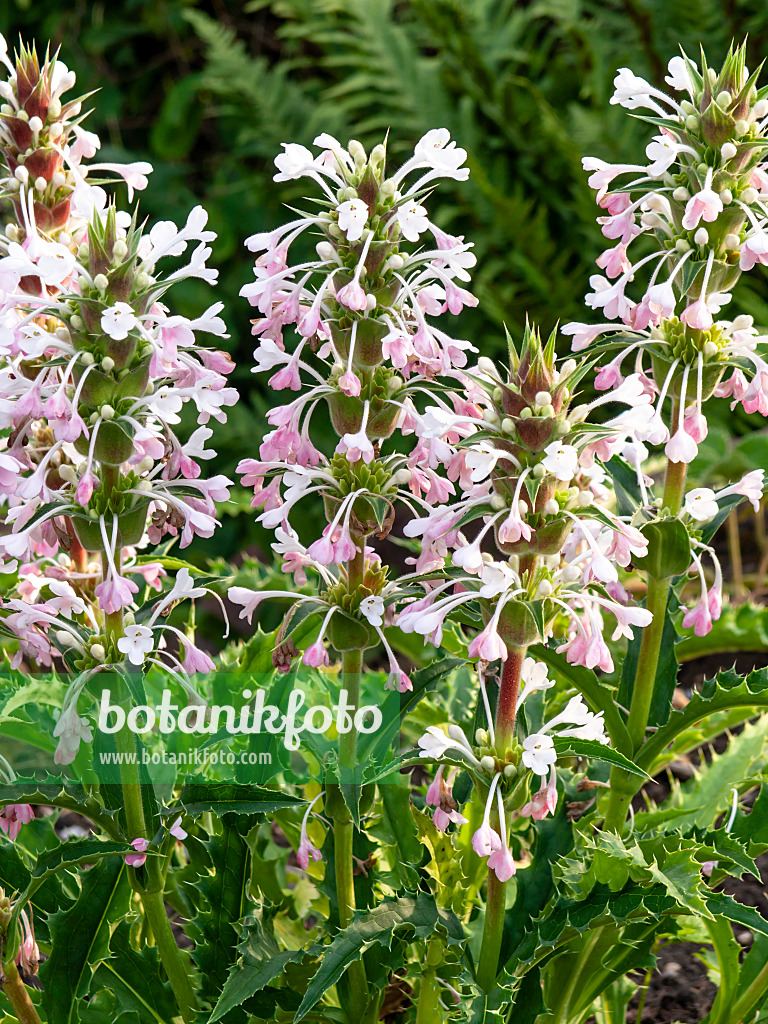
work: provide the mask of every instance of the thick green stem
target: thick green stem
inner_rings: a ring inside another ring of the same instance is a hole
[[[437,937],[433,937],[430,941],[427,949],[426,962],[422,975],[417,1007],[416,1024],[442,1024],[444,1017],[440,1003],[440,985],[437,975],[437,968],[442,961],[443,953],[443,944]]]
[[[506,897],[506,883],[500,881],[493,870],[489,868],[485,916],[481,949],[478,964],[477,978],[480,988],[489,993],[495,987],[499,957],[503,935]]]
[[[181,1014],[185,1022],[193,1022],[196,1016],[196,999],[190,983],[187,966],[184,962],[167,916],[162,891],[142,892],[141,897],[144,911],[153,932],[160,958],[169,980]]]
[[[41,1020],[31,1000],[27,989],[18,972],[15,962],[11,961],[2,965],[2,973],[6,976],[1,988],[10,1003],[14,1014],[20,1024],[41,1024]]]
[[[503,932],[506,896],[506,884],[498,879],[494,870],[489,868],[483,937],[478,967],[478,982],[485,991],[491,991],[495,984]],[[504,664],[495,719],[495,745],[501,756],[513,741],[516,710],[522,669],[527,647],[509,647],[507,658]],[[498,832],[501,823],[495,803],[490,818],[491,827]],[[502,840],[505,844],[507,836],[502,836]]]
[[[188,968],[177,944],[167,917],[163,895],[163,880],[161,866],[153,859],[146,867],[151,883],[145,888],[138,884],[134,871],[130,873],[133,887],[138,892],[144,910],[145,920],[153,934],[160,958],[169,980],[181,1014],[185,1022],[192,1022],[196,1015],[196,999],[190,983]],[[125,726],[116,736],[117,751],[124,755],[120,768],[126,823],[129,838],[150,838],[144,814],[140,774],[134,733]],[[104,615],[104,628],[110,649],[124,634],[124,622],[122,609]],[[104,487],[111,491],[116,488],[120,472],[119,468],[102,464],[101,476]],[[122,552],[118,549],[113,553],[116,570],[121,571]],[[108,571],[108,560],[105,552],[102,557],[104,579]]]
[[[644,742],[654,690],[671,582],[670,577],[659,577],[649,574],[646,607],[653,615],[652,621],[643,631],[628,717],[627,726],[632,745],[632,752],[637,752]],[[637,776],[615,767],[611,773],[611,789],[603,828],[618,832],[622,830],[631,800],[638,788]],[[673,516],[679,512],[683,502],[687,467],[685,463],[668,462],[662,504]]]
[[[338,787],[333,787],[336,791],[331,794],[334,820],[334,848],[336,891],[340,926],[345,929],[351,921],[356,907],[354,884],[354,822]],[[344,651],[342,659],[342,677],[352,720],[349,732],[339,734],[339,756],[340,776],[344,785],[345,775],[353,784],[357,763],[357,731],[353,720],[360,701],[360,689],[363,664],[363,650]],[[363,1020],[369,1003],[369,994],[363,961],[355,961],[350,965],[340,988],[350,1024],[356,1024]],[[347,565],[349,593],[353,593],[364,580],[364,551],[359,547],[357,554]]]

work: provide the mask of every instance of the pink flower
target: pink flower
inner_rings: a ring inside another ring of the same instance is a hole
[[[696,442],[681,426],[665,445],[665,453],[672,462],[678,463],[682,462],[687,463],[691,463],[698,453],[698,447]]]
[[[89,468],[80,478],[78,482],[75,494],[76,501],[83,507],[87,506],[94,490],[98,484],[98,480]]]
[[[680,319],[689,326],[701,330],[707,330],[713,326],[713,316],[709,309],[705,298],[703,297],[690,304],[682,313]]]
[[[488,859],[488,867],[494,871],[499,881],[505,882],[511,878],[516,872],[516,866],[510,849],[505,845],[501,845],[499,849],[494,850],[490,855]]]
[[[134,595],[138,592],[139,588],[133,581],[115,574],[101,583],[96,587],[94,592],[99,601],[99,607],[108,614],[112,614],[130,605]]]
[[[327,650],[321,640],[318,640],[305,650],[302,659],[302,663],[309,667],[323,667],[329,665],[329,656]]]
[[[354,279],[340,289],[336,295],[337,300],[348,308],[356,311],[360,311],[366,308],[367,299],[365,292],[356,279]]]
[[[343,375],[339,377],[338,382],[339,389],[347,395],[351,397],[359,397],[361,390],[361,382],[357,375],[349,368]]]
[[[627,245],[623,242],[621,242],[611,249],[608,249],[601,253],[596,262],[597,266],[604,270],[606,274],[609,278],[615,278],[630,270],[632,263],[627,257]]]
[[[507,648],[496,629],[497,621],[493,619],[487,625],[471,642],[468,649],[469,657],[473,659],[478,657],[487,662],[492,662],[499,659],[506,660],[507,656]]]
[[[7,804],[0,811],[0,829],[8,836],[11,841],[15,841],[21,829],[22,825],[31,822],[35,816],[33,808],[27,804]]]
[[[520,815],[527,817],[531,817],[537,820],[542,820],[549,814],[553,814],[556,808],[557,800],[556,770],[553,764],[550,769],[549,781],[542,775],[540,790],[532,796],[531,800],[520,809]]]
[[[688,199],[682,225],[688,231],[695,229],[702,219],[706,222],[714,222],[723,210],[723,204],[718,194],[708,187],[706,187]],[[708,175],[707,181],[711,181],[711,170]]]
[[[180,815],[169,828],[169,833],[180,842],[187,838],[187,833],[181,826],[182,817]]]
[[[763,265],[768,265],[768,236],[763,232],[758,232],[747,238],[743,244],[741,249],[739,263],[740,269],[744,271],[751,271],[757,262]]]
[[[707,635],[712,628],[713,621],[706,598],[704,596],[693,608],[686,610],[683,619],[683,627],[686,629],[693,627],[695,635],[700,637]]]
[[[133,840],[130,845],[137,851],[135,854],[129,854],[125,856],[125,861],[128,866],[135,867],[140,867],[146,862],[146,852],[149,846],[149,840],[140,837]]]

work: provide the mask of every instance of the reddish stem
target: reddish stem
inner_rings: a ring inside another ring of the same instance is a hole
[[[502,752],[509,746],[513,737],[517,701],[519,690],[522,666],[526,653],[526,647],[511,647],[509,651],[503,669],[495,722],[496,738],[496,747]]]

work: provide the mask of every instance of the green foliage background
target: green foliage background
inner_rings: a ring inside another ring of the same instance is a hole
[[[210,4],[191,0],[3,0],[0,27],[12,45],[18,35],[63,46],[63,60],[77,71],[81,90],[99,89],[91,124],[102,136],[104,156],[150,160],[156,168],[140,206],[149,217],[182,220],[192,203],[203,202],[219,235],[214,258],[222,273],[216,297],[225,301],[233,354],[240,364],[235,378],[245,397],[218,432],[219,470],[231,474],[239,457],[255,454],[271,397],[250,376],[249,308],[237,291],[251,276],[251,260],[241,243],[248,234],[282,222],[282,203],[300,200],[303,185],[274,184],[272,160],[282,141],[309,143],[320,130],[373,145],[389,130],[390,159],[397,165],[427,128],[445,125],[468,152],[471,176],[467,184],[442,183],[430,204],[437,222],[474,241],[479,262],[473,281],[481,303],[452,326],[490,356],[503,352],[502,321],[517,336],[528,314],[548,332],[557,320],[586,319],[583,298],[601,243],[595,206],[580,163],[583,153],[636,163],[652,131],[609,103],[615,69],[626,64],[662,87],[666,64],[680,44],[694,54],[701,40],[713,64],[721,61],[730,40],[749,34],[750,67],[768,53],[768,8],[763,0],[415,0],[214,0]],[[240,514],[216,538],[217,553],[231,554],[259,539],[250,515]],[[768,325],[768,281],[757,273],[740,285],[739,305]],[[209,288],[190,282],[181,296],[189,311],[200,311],[213,301]]]

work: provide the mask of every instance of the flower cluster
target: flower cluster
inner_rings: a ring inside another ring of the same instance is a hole
[[[488,722],[488,729],[478,729],[473,746],[460,727],[452,723],[445,729],[431,726],[419,741],[420,754],[439,765],[435,779],[427,792],[426,803],[434,807],[433,820],[438,829],[445,831],[449,824],[466,824],[467,820],[459,811],[450,785],[445,778],[446,766],[462,767],[469,771],[485,800],[483,819],[472,837],[472,847],[478,855],[488,859],[488,864],[500,881],[507,881],[517,869],[509,844],[507,818],[512,822],[525,818],[541,820],[555,811],[557,801],[556,738],[566,739],[570,737],[607,744],[602,715],[590,712],[580,695],[572,696],[561,711],[544,723],[537,732],[530,732],[520,743],[514,738],[503,751],[497,746],[493,722],[481,672],[481,684]],[[528,657],[522,662],[521,685],[515,704],[516,714],[530,694],[550,689],[554,684],[548,677],[545,666]],[[540,781],[538,790],[531,791],[531,783]]]
[[[744,45],[729,54],[719,74],[707,66],[704,57],[700,68],[685,55],[672,58],[666,82],[678,96],[669,96],[625,68],[618,71],[612,103],[623,106],[660,129],[646,149],[648,164],[610,164],[589,157],[583,161],[603,215],[598,219],[605,237],[615,243],[596,260],[606,276],[593,276],[586,304],[616,323],[566,325],[564,332],[573,335],[574,352],[594,345],[599,338],[609,348],[618,342],[620,352],[600,369],[595,386],[607,390],[620,381],[625,360],[634,352],[634,369],[658,398],[657,415],[637,437],[665,447],[671,461],[689,463],[708,432],[702,405],[712,394],[741,403],[746,411],[768,414],[768,365],[758,351],[759,338],[750,317],[741,315],[730,321],[716,320],[742,273],[768,261],[768,134],[768,101],[757,88],[758,71],[748,74]],[[644,239],[646,254],[633,263],[627,249],[635,239]],[[643,294],[631,299],[625,289],[639,277],[645,282]],[[670,424],[665,424],[660,414],[667,398],[674,406]]]
[[[303,655],[304,665],[328,665],[327,640],[340,652],[382,643],[388,657],[391,685],[410,686],[382,630],[399,593],[371,546],[372,535],[383,540],[393,526],[396,504],[427,509],[454,492],[454,485],[440,474],[438,443],[419,436],[409,453],[388,440],[394,435],[413,435],[419,400],[435,391],[438,379],[457,379],[473,346],[451,337],[432,322],[436,316],[477,303],[465,287],[475,260],[469,243],[447,234],[431,222],[422,201],[439,177],[466,179],[465,154],[442,129],[428,132],[402,167],[387,177],[385,146],[376,146],[369,155],[356,140],[344,147],[329,135],[318,136],[319,157],[301,145],[287,144],[276,160],[278,182],[308,176],[323,192],[315,211],[247,241],[248,248],[260,254],[254,267],[255,280],[241,291],[261,315],[254,322],[256,372],[271,372],[270,388],[298,392],[297,397],[267,414],[273,430],[265,436],[257,459],[247,458],[238,466],[245,484],[254,488],[253,507],[264,508],[257,520],[277,534],[274,549],[297,584],[306,585],[310,569],[322,588],[319,595],[299,598],[323,615],[318,635]],[[290,523],[293,510],[322,499],[327,519],[321,533],[305,544]],[[334,453],[323,452],[314,444],[311,426],[326,410],[338,439]],[[289,248],[309,229],[321,234],[314,258],[290,263]],[[259,602],[275,594],[236,587],[229,594],[249,618]],[[293,326],[299,342],[287,347],[283,331]],[[276,653],[278,668],[288,669],[283,646]]]
[[[81,127],[80,101],[62,102],[61,95],[74,85],[74,77],[55,57],[40,64],[34,51],[22,49],[14,66],[3,56],[11,74],[2,87],[0,149],[8,171],[16,222],[6,229],[5,254],[0,260],[0,356],[0,426],[8,435],[0,455],[7,532],[0,540],[3,572],[18,572],[17,595],[3,602],[2,623],[20,640],[14,668],[26,657],[80,672],[68,693],[55,733],[59,738],[57,761],[71,762],[81,737],[91,738],[88,723],[77,713],[77,700],[89,677],[105,664],[138,663],[134,633],[155,638],[143,648],[145,656],[159,649],[170,624],[155,625],[159,610],[182,597],[202,594],[182,572],[146,626],[132,622],[140,587],[162,591],[163,565],[139,553],[146,543],[179,536],[182,548],[196,535],[210,537],[216,525],[216,501],[227,499],[229,481],[220,476],[202,479],[200,463],[216,455],[208,448],[210,417],[222,422],[238,394],[225,383],[232,364],[226,354],[200,348],[196,332],[226,337],[218,303],[196,320],[172,313],[162,300],[176,282],[195,277],[214,284],[217,273],[206,265],[214,235],[201,208],[194,209],[181,229],[168,220],[142,230],[134,213],[121,212],[89,174],[93,170],[117,171],[132,189],[144,187],[150,166],[84,165],[98,147],[98,138]],[[183,661],[165,649],[161,658],[189,685],[188,675],[213,665],[186,635],[178,632]],[[186,441],[176,434],[182,408],[189,403],[196,408],[198,427]]]
[[[445,619],[469,604],[478,605],[486,626],[469,642],[469,656],[488,662],[507,659],[509,649],[547,641],[565,620],[566,639],[563,648],[572,662],[611,671],[614,665],[603,635],[605,613],[616,619],[616,635],[632,636],[632,626],[646,626],[651,617],[644,609],[628,606],[618,569],[647,552],[647,540],[630,522],[611,511],[599,458],[609,458],[626,424],[643,421],[650,401],[638,376],[632,376],[609,395],[583,405],[571,404],[582,370],[571,359],[556,367],[554,333],[544,348],[536,329],[527,329],[519,356],[510,342],[511,368],[504,371],[483,357],[470,375],[473,405],[458,413],[444,403],[428,408],[416,428],[423,439],[440,439],[449,479],[458,481],[462,492],[458,500],[435,507],[406,525],[405,534],[422,539],[421,569],[438,573],[449,556],[453,566],[442,583],[426,582],[426,595],[411,602],[399,616],[400,629],[417,632],[439,644]],[[585,423],[594,408],[609,402],[628,407],[601,426]],[[462,531],[477,519],[483,522],[470,540]]]

